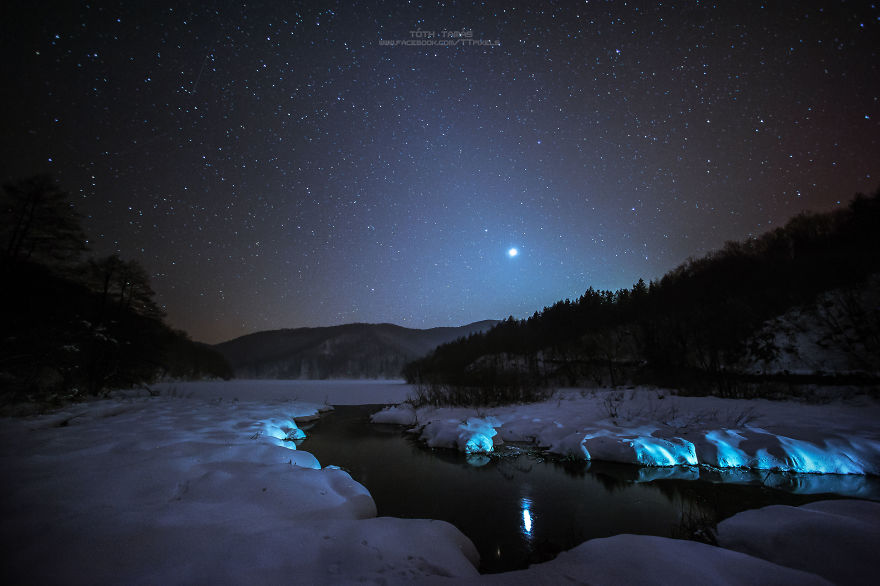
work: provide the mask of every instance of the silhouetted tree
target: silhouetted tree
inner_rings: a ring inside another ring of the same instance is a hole
[[[87,285],[99,295],[100,302],[95,314],[94,322],[99,325],[112,318],[117,318],[127,311],[132,311],[140,316],[155,318],[162,317],[162,313],[153,300],[155,294],[151,287],[149,277],[143,267],[137,261],[123,261],[116,254],[98,259],[91,259],[87,262],[83,272]]]
[[[3,326],[0,341],[0,399],[7,401],[35,400],[44,402],[54,397],[69,399],[88,394],[97,395],[112,389],[146,384],[163,375],[187,378],[204,376],[225,377],[232,375],[228,363],[212,349],[189,340],[183,333],[172,331],[162,320],[163,314],[155,302],[147,271],[138,263],[113,256],[78,263],[86,239],[68,196],[49,176],[38,176],[5,186],[0,198],[0,268],[4,283],[0,290],[0,322]]]
[[[49,264],[63,264],[75,261],[85,249],[85,236],[80,223],[80,218],[72,206],[67,193],[61,190],[52,178],[46,175],[40,175],[18,182],[4,185],[0,207],[0,228],[2,232],[3,258],[7,261],[24,260]]]

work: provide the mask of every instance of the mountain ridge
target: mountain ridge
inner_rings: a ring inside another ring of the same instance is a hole
[[[251,333],[211,346],[227,359],[238,378],[324,379],[329,378],[400,378],[403,366],[413,360],[424,356],[440,345],[474,333],[486,331],[499,322],[495,320],[483,320],[466,325],[416,329],[389,323],[358,323],[319,327],[285,328]]]

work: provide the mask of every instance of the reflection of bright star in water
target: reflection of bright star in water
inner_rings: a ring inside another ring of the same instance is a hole
[[[522,516],[523,522],[522,528],[525,536],[528,538],[532,538],[532,533],[533,521],[530,509],[532,502],[530,498],[522,498],[521,501]]]
[[[511,248],[508,250],[508,254],[510,257],[514,257],[518,255],[518,249],[516,248]]]

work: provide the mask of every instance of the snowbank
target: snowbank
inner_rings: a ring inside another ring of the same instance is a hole
[[[880,503],[860,501],[822,501],[798,507],[776,505],[740,513],[718,525],[718,545],[779,564],[817,574],[837,583],[864,584],[876,581],[876,559],[880,546]]]
[[[378,518],[370,493],[341,469],[323,468],[311,454],[295,448],[303,434],[296,421],[312,418],[327,406],[306,403],[221,400],[217,385],[187,385],[187,391],[156,397],[136,397],[139,393],[120,393],[117,399],[91,402],[41,417],[0,420],[0,461],[5,479],[0,490],[4,571],[12,583],[118,584],[197,583],[337,583],[363,580],[409,582],[432,576],[476,576],[477,553],[470,541],[448,522]]]
[[[590,584],[608,586],[618,586],[698,584],[702,586],[740,586],[744,584],[826,586],[830,583],[813,574],[782,566],[744,554],[696,542],[641,535],[619,535],[608,538],[590,540],[548,562],[532,566],[525,570],[458,580],[457,584],[472,584],[527,585]],[[438,580],[427,583],[442,583]]]
[[[304,433],[298,423],[316,417],[326,405],[285,400],[235,400],[237,391],[214,384],[189,386],[152,397],[134,391],[38,417],[0,420],[0,460],[5,480],[0,486],[0,538],[7,582],[32,584],[281,583],[340,584],[358,582],[396,584],[421,583],[554,584],[570,581],[603,584],[675,583],[726,584],[750,583],[821,584],[823,579],[863,581],[872,565],[870,554],[878,549],[878,506],[872,503],[818,503],[799,508],[777,507],[739,514],[719,526],[719,538],[729,549],[656,537],[625,535],[586,542],[552,561],[516,573],[478,576],[476,549],[458,529],[443,521],[379,518],[369,492],[342,470],[322,465],[311,455],[296,448]],[[593,447],[604,441],[614,444],[619,436],[607,434],[584,440],[584,430],[576,431],[577,407],[590,398],[577,396],[535,407],[475,413],[466,410],[388,411],[378,418],[413,422],[431,414],[432,435],[470,454],[476,461],[503,437]],[[685,441],[655,434],[663,427],[627,427],[643,437],[659,437],[669,443],[641,443],[676,454]],[[250,382],[251,397],[278,392],[273,384],[262,390]],[[857,428],[841,414],[838,431]],[[736,447],[750,453],[747,436]],[[346,384],[344,393],[363,393]],[[764,432],[773,427],[758,418]],[[651,472],[675,468],[643,468]]]
[[[740,513],[718,524],[719,547],[693,542],[645,535],[623,535],[587,541],[549,562],[534,565],[525,570],[456,580],[460,584],[488,584],[521,585],[579,583],[607,585],[699,584],[704,585],[777,584],[867,584],[876,582],[876,553],[880,547],[880,503],[850,500],[846,501],[821,501],[798,507],[776,506]],[[446,583],[432,578],[429,583]]]
[[[374,423],[395,423],[411,427],[429,446],[457,448],[468,453],[490,452],[501,442],[532,442],[562,456],[629,463],[658,467],[703,465],[717,469],[747,469],[847,475],[880,475],[880,429],[875,425],[880,415],[880,403],[868,401],[819,405],[761,400],[735,400],[706,397],[679,397],[662,390],[634,389],[623,391],[612,390],[566,391],[543,403],[483,409],[394,406],[374,415]]]

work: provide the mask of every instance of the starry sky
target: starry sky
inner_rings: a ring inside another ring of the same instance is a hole
[[[144,264],[170,324],[212,344],[258,330],[359,322],[391,322],[410,327],[459,325],[482,319],[526,316],[561,299],[579,297],[587,288],[616,289],[659,277],[688,258],[778,226],[802,210],[824,211],[846,203],[855,193],[877,190],[880,155],[880,5],[868,1],[506,2],[68,1],[2,2],[2,181],[50,172],[71,195],[97,255],[117,254]]]

